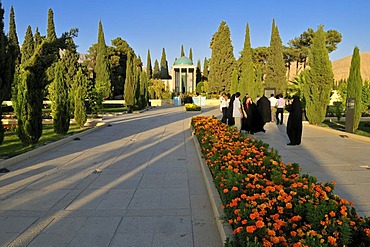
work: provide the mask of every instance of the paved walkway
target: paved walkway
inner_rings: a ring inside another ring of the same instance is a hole
[[[263,141],[279,152],[284,162],[298,163],[302,168],[302,173],[306,173],[315,176],[320,182],[335,181],[336,184],[334,192],[346,199],[354,202],[357,213],[362,216],[370,216],[370,138],[360,137],[344,132],[319,127],[304,123],[303,130],[302,144],[298,146],[288,146],[289,140],[286,133],[286,122],[289,115],[284,115],[284,125],[277,125],[274,123],[268,123],[265,125],[266,133],[256,133],[253,137]],[[218,111],[214,110],[212,114],[219,116]]]
[[[0,175],[0,246],[141,246],[183,246],[216,247],[222,245],[200,169],[189,127],[190,118],[194,113],[184,113],[182,107],[156,108],[140,114],[132,114],[106,119],[107,125],[97,131],[32,158],[10,167],[11,172]],[[202,114],[207,114],[206,108]]]

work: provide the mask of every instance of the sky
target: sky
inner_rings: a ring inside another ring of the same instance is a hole
[[[111,46],[111,40],[120,37],[127,42],[141,58],[145,66],[149,48],[153,66],[156,58],[160,63],[162,49],[165,49],[167,60],[170,68],[176,58],[180,57],[181,48],[182,44],[187,57],[191,47],[195,66],[200,59],[202,68],[205,57],[211,58],[211,51],[209,45],[213,35],[217,31],[221,21],[225,21],[230,29],[232,43],[235,55],[237,59],[244,43],[246,24],[249,23],[251,43],[252,47],[269,46],[272,21],[274,19],[284,46],[291,40],[310,28],[316,29],[320,25],[324,25],[324,30],[334,29],[342,33],[342,41],[330,55],[332,61],[352,55],[354,47],[358,46],[361,52],[370,52],[370,46],[370,0],[312,0],[308,1],[272,0],[191,0],[184,1],[174,0],[140,0],[8,0],[0,0],[5,13],[4,17],[5,33],[8,34],[10,6],[14,7],[16,26],[19,41],[22,45],[28,24],[32,27],[33,34],[37,26],[42,35],[46,35],[48,8],[53,9],[55,28],[58,36],[72,28],[78,28],[79,32],[75,42],[80,53],[86,53],[92,44],[97,43],[98,23],[102,21],[106,44]]]

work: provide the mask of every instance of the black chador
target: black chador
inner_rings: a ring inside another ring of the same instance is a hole
[[[264,124],[271,121],[271,104],[268,98],[264,95],[257,101],[257,107],[262,117]]]
[[[301,143],[302,129],[302,107],[301,102],[298,96],[293,96],[293,102],[289,105],[286,106],[286,110],[290,113],[289,114],[287,125],[287,134],[290,140],[290,144],[289,142],[288,145],[298,145]]]

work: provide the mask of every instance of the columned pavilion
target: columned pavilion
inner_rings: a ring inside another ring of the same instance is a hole
[[[177,59],[176,59],[171,69],[171,72],[172,82],[170,86],[169,90],[175,93],[184,93],[182,94],[189,93],[187,94],[192,93],[196,91],[196,66],[194,66],[192,61],[188,58],[184,56]]]

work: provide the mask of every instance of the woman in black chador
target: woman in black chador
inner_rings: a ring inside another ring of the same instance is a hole
[[[271,121],[271,104],[268,98],[264,95],[257,101],[257,107],[262,117],[264,124]]]
[[[287,125],[287,134],[291,142],[286,145],[298,145],[301,143],[302,129],[302,107],[301,102],[298,96],[294,95],[296,96],[293,96],[293,101],[292,103],[287,105],[286,109],[289,113],[289,115]]]
[[[227,111],[228,125],[231,126],[235,125],[235,121],[233,115],[233,106],[235,98],[235,94],[233,94],[230,99],[229,105]]]
[[[265,132],[264,127],[263,129],[264,123],[262,117],[255,103],[253,103],[251,98],[249,97],[244,101],[243,99],[243,109],[247,116],[244,119],[242,128],[251,134],[253,134],[259,132]]]

